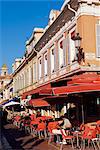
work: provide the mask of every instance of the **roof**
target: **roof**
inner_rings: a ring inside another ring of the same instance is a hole
[[[2,68],[8,68],[6,64],[4,64],[3,63]]]

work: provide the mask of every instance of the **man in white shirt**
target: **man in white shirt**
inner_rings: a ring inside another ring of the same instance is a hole
[[[68,118],[67,113],[65,113],[63,118],[64,124],[62,126],[63,129],[70,129],[72,127],[71,123]]]

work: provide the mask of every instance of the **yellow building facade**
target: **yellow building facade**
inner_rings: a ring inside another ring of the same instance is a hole
[[[31,91],[44,86],[49,85],[49,87],[52,87],[52,84],[60,80],[66,80],[64,79],[76,74],[80,74],[83,72],[89,72],[87,73],[95,72],[97,75],[100,71],[100,0],[90,0],[92,1],[86,0],[66,0],[63,5],[59,13],[56,13],[56,17],[54,17],[56,11],[51,11],[50,15],[51,23],[49,23],[45,29],[37,29],[32,35],[26,44],[26,53],[25,57],[22,62],[14,72],[13,74],[14,96],[18,95],[23,97],[23,94],[25,100]],[[75,45],[75,38],[78,32],[81,39],[80,42],[81,42],[80,49],[81,47],[84,54],[84,61],[82,55],[79,63],[78,59],[77,59],[79,51]],[[38,38],[37,40],[36,32],[39,34]],[[64,113],[66,108],[64,107]]]

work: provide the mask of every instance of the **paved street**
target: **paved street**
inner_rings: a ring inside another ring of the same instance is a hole
[[[31,135],[26,135],[23,131],[19,131],[19,129],[17,129],[14,125],[10,124],[8,124],[4,126],[4,129],[1,135],[2,135],[0,139],[1,143],[0,150],[44,150],[44,149],[48,150],[52,150],[59,149],[59,144],[56,149],[54,146],[54,144],[52,145],[48,145],[46,140],[45,142],[44,139],[39,140],[38,138],[34,137]],[[64,146],[64,150],[70,150],[72,149],[70,145],[66,145],[68,146]],[[92,148],[90,149],[90,148],[86,150],[92,150]]]

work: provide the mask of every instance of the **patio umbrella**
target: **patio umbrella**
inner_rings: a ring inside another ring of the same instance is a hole
[[[12,101],[8,103],[3,106],[4,108],[9,106],[20,105],[20,104],[21,103]]]

